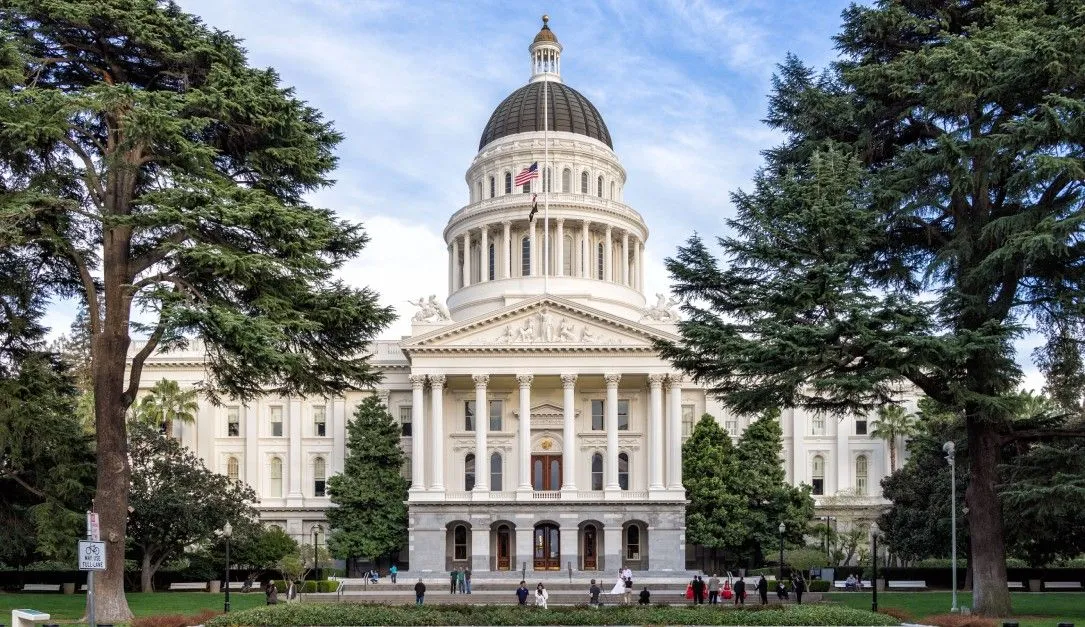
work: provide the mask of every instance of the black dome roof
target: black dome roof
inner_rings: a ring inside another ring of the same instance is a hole
[[[559,82],[547,82],[549,130],[570,132],[597,139],[613,149],[611,137],[602,117],[591,101],[575,90]],[[518,133],[544,131],[543,116],[543,80],[528,84],[509,95],[493,112],[481,136],[479,150],[499,138]]]

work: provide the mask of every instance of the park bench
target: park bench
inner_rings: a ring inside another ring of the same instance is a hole
[[[22,588],[22,592],[60,592],[62,588],[61,584],[25,584]]]
[[[1042,584],[1045,591],[1052,590],[1082,590],[1081,582],[1077,581],[1060,581],[1050,582],[1046,581]]]
[[[1011,590],[1027,590],[1027,588],[1022,582],[1018,581],[1008,581],[1008,588]]]
[[[896,589],[915,590],[926,589],[927,585],[925,581],[913,580],[904,580],[892,581],[892,580],[888,582],[888,589]]]
[[[12,627],[35,627],[36,624],[44,623],[50,620],[51,615],[47,613],[43,613],[32,609],[13,609],[11,613],[11,619]]]
[[[847,589],[845,580],[838,580],[833,582],[833,588],[836,589],[845,590]],[[862,580],[858,589],[863,590],[870,589],[872,585],[870,581],[866,580]]]
[[[171,591],[207,591],[208,587],[207,582],[174,582],[169,585],[168,590]]]

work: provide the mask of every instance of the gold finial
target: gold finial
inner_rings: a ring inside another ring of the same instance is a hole
[[[543,25],[544,23],[544,28],[547,27],[547,26],[549,20],[549,16],[545,13],[542,17]]]

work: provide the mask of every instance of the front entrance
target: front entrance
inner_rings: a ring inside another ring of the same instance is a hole
[[[534,534],[534,570],[560,570],[561,566],[560,559],[560,531],[556,525],[543,523],[535,527]]]
[[[582,549],[583,563],[583,570],[598,570],[597,551],[597,529],[595,525],[586,525],[583,530],[583,545]]]
[[[532,465],[532,482],[533,490],[538,491],[556,491],[561,489],[561,477],[562,455],[533,455],[531,459]]]
[[[508,525],[501,525],[497,531],[497,555],[496,566],[498,571],[506,571],[511,570],[511,531]]]

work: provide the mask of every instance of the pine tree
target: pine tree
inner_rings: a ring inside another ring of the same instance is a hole
[[[705,413],[696,424],[682,448],[682,475],[688,501],[686,512],[686,542],[709,549],[714,563],[720,552],[729,546],[726,530],[728,522],[728,504],[730,500],[725,479],[733,457],[733,445],[729,436],[711,415]]]
[[[394,553],[407,543],[407,512],[406,505],[408,482],[401,474],[405,459],[400,444],[400,426],[377,397],[368,397],[360,404],[347,428],[347,453],[343,473],[335,475],[328,480],[329,499],[337,506],[327,511],[327,518],[332,529],[327,539],[331,554],[340,559],[364,558],[374,559]]]
[[[1012,342],[1032,325],[1060,319],[1078,330],[1085,319],[1085,268],[1083,187],[1085,131],[1080,105],[1085,98],[1082,0],[1055,2],[914,2],[883,0],[872,6],[852,5],[835,40],[841,57],[820,75],[790,55],[775,76],[767,122],[787,139],[769,152],[751,193],[735,193],[734,237],[721,241],[729,266],[723,269],[699,239],[692,239],[667,265],[686,304],[681,345],[663,351],[683,369],[713,386],[729,405],[747,410],[798,405],[832,411],[866,411],[898,400],[904,382],[965,416],[971,480],[966,493],[974,578],[973,603],[978,613],[1004,617],[1012,612],[1005,568],[1005,536],[997,489],[1000,452],[1006,440],[1052,437],[1052,431],[1010,432],[1015,390],[1021,377]],[[827,158],[826,150],[842,152],[844,157]]]
[[[0,236],[5,253],[35,272],[40,295],[79,296],[89,311],[98,467],[96,502],[109,568],[95,577],[97,617],[102,623],[126,623],[132,617],[122,591],[129,478],[125,416],[137,393],[146,359],[158,349],[174,349],[198,339],[207,357],[207,395],[245,399],[268,393],[330,395],[375,382],[365,351],[370,340],[395,317],[373,292],[345,285],[336,274],[368,241],[363,229],[305,201],[311,192],[329,185],[340,135],[319,112],[298,99],[273,70],[251,68],[237,38],[206,26],[167,0],[8,0],[0,13],[0,129]],[[131,320],[134,307],[150,317],[146,327]],[[146,341],[129,357],[133,333],[145,335]]]

